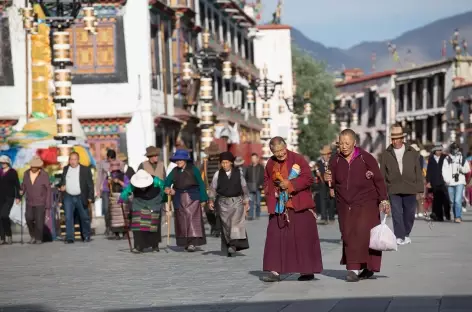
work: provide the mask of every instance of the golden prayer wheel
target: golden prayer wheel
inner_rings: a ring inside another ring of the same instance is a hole
[[[54,80],[57,81],[64,81],[71,82],[71,71],[68,69],[58,69],[54,71]]]
[[[53,50],[54,60],[57,62],[70,62],[71,60],[71,50],[69,33],[67,32],[65,32],[57,31],[53,33]]]
[[[56,108],[57,116],[57,120],[70,120],[72,124],[72,111],[71,107],[62,107],[60,106]]]
[[[183,74],[182,79],[186,81],[191,80],[192,76],[191,64],[188,62],[184,62],[183,64],[183,68],[182,70]]]
[[[67,165],[69,158],[70,154],[72,151],[72,145],[68,144],[60,144],[57,146],[58,156],[58,162],[60,162],[62,164],[66,163]]]
[[[23,25],[24,29],[28,31],[32,30],[32,29],[34,25],[34,11],[32,7],[27,7],[29,8],[23,8],[21,9],[21,13],[23,17]]]
[[[97,23],[94,8],[90,6],[91,7],[87,7],[83,8],[84,15],[83,19],[85,24],[84,30],[88,31],[93,34],[96,34],[96,29]]]
[[[210,144],[213,140],[213,138],[212,134],[213,130],[210,128],[206,129],[202,129],[201,131],[202,135],[201,140],[202,144],[201,148],[202,150],[210,146]]]
[[[228,80],[232,78],[232,71],[231,62],[227,60],[223,62],[223,79]]]
[[[297,129],[298,127],[298,118],[297,114],[292,114],[291,121],[291,128],[293,129]]]
[[[71,87],[69,86],[59,86],[56,84],[55,92],[54,97],[57,99],[67,99],[71,98]]]
[[[262,106],[262,118],[265,119],[269,119],[270,117],[270,103],[268,102],[264,102]]]
[[[247,98],[247,103],[249,104],[253,104],[254,102],[254,91],[252,89],[248,89],[247,91],[246,100]]]
[[[202,104],[201,119],[201,124],[204,125],[209,126],[213,124],[213,116],[212,107],[211,103],[204,103]]]
[[[212,78],[204,77],[201,78],[200,95],[200,99],[204,101],[210,101],[213,99],[212,90],[213,92],[212,83]]]
[[[202,35],[203,46],[204,48],[208,48],[209,44],[210,36],[210,34],[208,30],[205,30],[205,31]]]
[[[58,136],[72,136],[72,125],[70,124],[62,124],[58,122],[57,125],[57,132]]]

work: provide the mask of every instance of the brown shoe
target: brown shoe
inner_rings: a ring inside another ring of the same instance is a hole
[[[360,279],[358,275],[354,272],[352,271],[348,271],[346,278],[346,282],[356,282],[360,281]]]
[[[280,275],[277,275],[271,272],[271,273],[265,276],[263,276],[261,280],[264,282],[269,282],[267,283],[274,282],[280,282]]]
[[[461,219],[459,218],[455,218],[454,221],[456,223],[461,223]]]

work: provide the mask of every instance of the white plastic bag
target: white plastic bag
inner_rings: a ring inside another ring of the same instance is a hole
[[[23,201],[18,204],[17,205],[15,201],[10,212],[9,218],[10,216],[10,218],[13,223],[25,226],[26,224],[25,216],[24,215],[25,211],[24,207],[24,201]],[[22,215],[23,212],[23,217]]]
[[[387,215],[385,214],[381,224],[371,229],[370,236],[370,241],[369,248],[374,250],[383,251],[397,251],[398,246],[396,242],[396,237],[392,231],[386,223]]]

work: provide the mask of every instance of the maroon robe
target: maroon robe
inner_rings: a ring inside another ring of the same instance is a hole
[[[273,171],[276,160],[272,158],[267,162],[264,173],[264,187],[267,206],[270,214],[265,245],[263,263],[263,270],[277,272],[281,274],[294,273],[310,274],[315,273],[321,273],[323,269],[322,263],[321,252],[316,219],[314,215],[315,207],[310,188],[314,181],[310,168],[304,157],[289,150],[284,164],[289,173],[294,164],[298,164],[301,169],[300,175],[294,179],[290,180],[291,201],[292,208],[287,209],[288,218],[283,214],[275,214],[275,207],[277,200],[275,196],[276,187],[272,179]]]
[[[341,261],[341,265],[346,265],[348,270],[358,270],[366,268],[372,271],[376,272],[380,271],[382,252],[369,249],[370,235],[370,230],[374,227],[380,224],[380,220],[379,203],[383,200],[387,200],[388,198],[386,186],[378,165],[372,155],[357,146],[350,164],[342,155],[338,154],[330,160],[330,166],[336,194],[336,205],[338,213],[339,222],[343,244],[343,253]],[[367,171],[371,171],[374,175],[369,180],[366,176]]]

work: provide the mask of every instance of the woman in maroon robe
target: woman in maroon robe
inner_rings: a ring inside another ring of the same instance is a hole
[[[370,230],[380,224],[380,212],[389,213],[390,209],[386,186],[376,161],[372,155],[355,145],[356,133],[350,129],[343,130],[339,137],[340,152],[330,160],[330,170],[325,173],[325,180],[335,189],[339,222],[343,244],[343,252],[341,264],[346,266],[348,273],[345,281],[354,282],[372,277],[375,272],[380,272],[382,252],[369,249],[370,235]]]
[[[261,279],[266,282],[275,282],[280,281],[280,274],[300,273],[299,281],[314,280],[314,273],[321,273],[323,269],[322,262],[320,244],[317,227],[315,207],[311,192],[311,187],[314,181],[309,165],[302,155],[287,150],[285,141],[280,137],[273,137],[270,142],[270,148],[274,156],[268,160],[264,174],[264,191],[269,214],[270,214],[264,251],[263,270],[271,273]],[[277,211],[276,207],[282,193],[288,193],[288,200],[284,205],[284,211]],[[295,178],[289,178],[292,168],[300,168],[299,172]]]

